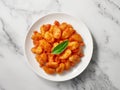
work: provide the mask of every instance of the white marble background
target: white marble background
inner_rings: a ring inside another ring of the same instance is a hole
[[[120,0],[0,0],[0,90],[55,90],[120,90],[120,35]],[[24,54],[23,56],[23,51],[24,39],[27,33],[29,26],[33,23],[39,18],[44,15],[53,12],[64,12],[74,16],[79,19],[80,19],[87,25],[93,36],[94,42],[94,51],[92,59],[89,65],[85,71],[82,74],[75,78],[69,81],[63,82],[57,83],[59,82],[51,82],[38,77],[35,73],[33,73],[27,64],[26,65]]]

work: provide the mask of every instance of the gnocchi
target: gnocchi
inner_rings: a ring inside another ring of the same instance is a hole
[[[72,25],[65,22],[61,23],[58,21],[54,21],[54,24],[45,24],[41,26],[39,32],[36,30],[34,31],[32,36],[31,37],[31,38],[33,42],[33,47],[31,48],[31,52],[35,54],[35,56],[36,60],[41,68],[48,74],[61,74],[66,71],[66,72],[70,70],[70,69],[81,61],[81,59],[84,55],[82,50],[85,45],[85,44],[80,34],[78,34],[75,30]],[[69,42],[67,46],[63,52],[59,54],[52,54],[52,50],[58,45],[64,41],[66,40],[70,41]]]

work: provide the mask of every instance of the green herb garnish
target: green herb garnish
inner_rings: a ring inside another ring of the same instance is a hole
[[[66,40],[56,46],[52,51],[52,54],[59,54],[63,52],[66,48],[68,46],[68,42],[70,41]]]

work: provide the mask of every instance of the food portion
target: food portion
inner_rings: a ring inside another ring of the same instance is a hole
[[[33,41],[33,45],[35,46],[31,48],[32,53],[36,54],[35,55],[35,57],[41,68],[48,74],[61,74],[66,71],[68,71],[73,67],[80,62],[82,57],[84,56],[83,51],[84,43],[82,38],[80,34],[79,35],[73,27],[73,26],[65,22],[61,23],[60,23],[57,21],[55,21],[54,24],[45,24],[41,26],[40,27],[40,31],[35,30],[31,38]]]

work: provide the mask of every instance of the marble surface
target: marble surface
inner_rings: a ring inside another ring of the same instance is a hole
[[[120,66],[120,22],[120,0],[0,0],[0,90],[55,90],[120,90],[120,70],[119,72]],[[94,43],[94,51],[92,59],[89,65],[85,71],[82,74],[75,78],[71,80],[63,82],[53,82],[45,80],[39,77],[34,73],[32,71],[29,67],[25,61],[25,57],[23,53],[24,40],[30,26],[33,23],[40,17],[49,13],[53,13],[54,12],[64,12],[74,16],[78,19],[82,20],[88,27],[92,34]]]

